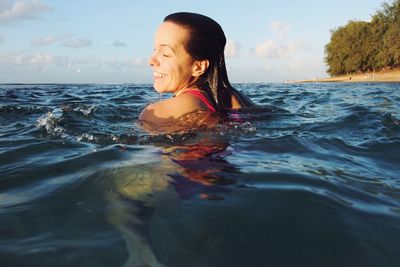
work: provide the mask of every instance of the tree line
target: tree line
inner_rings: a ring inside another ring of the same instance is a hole
[[[400,0],[395,0],[390,3],[386,2],[382,4],[381,9],[374,14],[370,22],[358,21],[350,21],[344,26],[339,27],[331,31],[331,37],[330,41],[325,47],[325,62],[328,67],[327,72],[332,76],[354,73],[359,72],[375,71],[387,68],[396,68],[400,67]]]

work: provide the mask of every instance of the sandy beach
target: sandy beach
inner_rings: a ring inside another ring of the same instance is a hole
[[[315,79],[296,81],[301,83],[314,82],[400,82],[400,69],[395,69],[397,70],[389,70],[377,72],[373,73],[373,72],[357,74],[353,74],[333,77],[325,78],[317,78]]]

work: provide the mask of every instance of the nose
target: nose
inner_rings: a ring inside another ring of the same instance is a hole
[[[148,62],[150,66],[158,66],[159,64],[159,62],[156,57],[156,53],[154,53],[149,57]]]

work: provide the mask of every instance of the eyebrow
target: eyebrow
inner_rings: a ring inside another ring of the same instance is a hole
[[[176,53],[175,49],[169,45],[167,44],[161,44],[160,46],[164,47],[168,47],[169,48],[175,53]]]

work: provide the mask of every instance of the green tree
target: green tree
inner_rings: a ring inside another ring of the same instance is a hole
[[[366,52],[370,51],[370,43],[368,37],[370,34],[369,24],[367,22],[355,21],[350,21],[347,25],[331,31],[331,40],[325,47],[325,61],[328,65],[328,73],[332,75],[340,75],[368,69],[369,65],[369,54]]]
[[[331,31],[331,37],[330,41],[325,47],[325,61],[328,67],[327,72],[333,76],[362,71],[363,72],[370,70],[378,70],[385,67],[400,67],[400,0],[395,0],[390,3],[384,2],[380,11],[379,9],[372,17],[371,22],[355,21],[350,21],[344,26],[339,27]]]
[[[387,65],[393,67],[399,67],[400,65],[400,6],[400,0],[396,0],[391,6],[385,6],[384,9],[387,9],[387,17],[388,29],[383,39],[384,47],[385,52],[386,50],[387,56]]]

